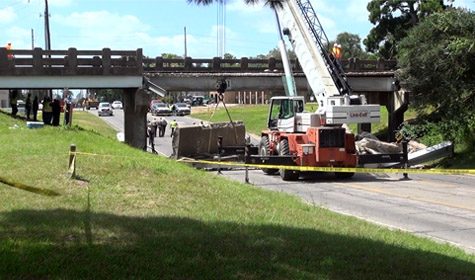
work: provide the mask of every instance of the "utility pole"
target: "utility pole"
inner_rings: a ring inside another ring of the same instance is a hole
[[[186,25],[184,28],[184,58],[188,57],[187,56],[187,34]]]
[[[33,50],[34,48],[34,30],[35,29],[31,28],[31,46]]]
[[[44,14],[45,24],[45,50],[51,50],[50,32],[49,21],[49,13],[48,4],[48,0],[45,0],[45,10]]]
[[[45,49],[46,51],[50,51],[51,49],[50,32],[49,21],[49,17],[48,0],[45,0],[45,7],[44,18],[45,28],[44,26],[45,32]],[[53,95],[52,93],[52,89],[48,89],[47,91],[47,95],[52,99]],[[49,56],[48,54],[47,56],[50,61],[51,58],[50,54]]]

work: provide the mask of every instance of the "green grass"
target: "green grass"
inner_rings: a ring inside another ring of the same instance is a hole
[[[111,138],[116,139],[117,132],[108,124],[101,118],[99,118],[95,115],[84,111],[74,111],[73,120],[73,125],[76,125],[84,129],[89,130],[95,131],[103,135]]]
[[[259,135],[264,128],[266,128],[267,118],[268,111],[269,105],[242,105],[236,106],[228,107],[229,112],[233,121],[243,121],[245,125],[247,131],[254,134]],[[218,107],[215,111],[213,106],[213,108],[206,112],[197,113],[193,113],[192,109],[192,117],[208,121],[215,122],[226,122],[230,120],[224,108]]]
[[[399,231],[393,231],[347,216],[343,216],[304,203],[298,198],[277,192],[272,192],[230,181],[211,173],[191,168],[183,164],[137,150],[93,131],[76,128],[48,127],[41,129],[27,129],[23,121],[0,114],[0,178],[59,193],[59,196],[49,196],[27,191],[0,183],[0,279],[89,279],[93,278],[186,279],[475,279],[475,258],[454,247],[437,243]],[[77,180],[67,178],[68,148],[71,143],[76,143],[79,153],[77,163]]]
[[[86,130],[90,130],[111,138],[116,139],[117,131],[115,130],[107,123],[101,118],[97,118],[97,114],[94,115],[85,111],[73,111],[73,120],[72,125],[80,128]],[[64,113],[61,113],[60,120],[60,125],[64,125]],[[42,113],[43,112],[39,111],[37,117],[38,121],[42,121]],[[20,113],[18,114],[21,119],[26,118],[24,113]],[[0,113],[8,114],[9,110],[1,111],[0,109]]]

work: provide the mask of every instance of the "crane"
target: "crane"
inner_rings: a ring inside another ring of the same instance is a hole
[[[288,61],[283,61],[286,78],[286,96],[279,96],[271,98],[268,120],[268,129],[262,131],[258,154],[263,157],[276,155],[282,158],[291,158],[295,165],[304,166],[343,167],[356,167],[357,163],[354,135],[345,131],[341,124],[348,123],[364,123],[379,122],[379,105],[367,104],[365,96],[354,96],[348,83],[342,68],[336,59],[327,51],[328,39],[309,0],[287,0],[282,2],[282,7],[275,9],[280,38],[279,45],[283,60],[287,59],[283,35],[287,36],[307,78],[309,84],[317,100],[319,107],[316,112],[310,113],[304,111],[304,98],[296,94],[293,78],[290,68],[285,66]],[[283,180],[297,180],[300,172],[293,170],[267,168],[262,170],[268,174],[279,172]],[[336,173],[337,177],[351,177],[354,173]]]

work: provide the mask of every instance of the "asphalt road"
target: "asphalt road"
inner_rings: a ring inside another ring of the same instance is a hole
[[[301,176],[300,180],[292,182],[285,182],[277,175],[265,175],[261,170],[249,170],[250,183],[261,188],[297,195],[310,204],[323,207],[342,214],[354,216],[390,228],[402,230],[443,242],[447,242],[462,248],[468,252],[475,253],[475,176],[445,175],[409,175],[409,180],[402,180],[402,174],[356,174],[353,178],[346,180],[337,180],[328,175],[313,176],[309,175]],[[160,155],[167,156],[171,155],[171,140],[169,127],[164,138],[157,137],[155,141],[156,148]],[[221,175],[237,181],[244,182],[245,174],[243,170],[224,170]],[[123,115],[117,109],[114,117],[105,117],[104,120],[108,122],[114,127],[123,127]],[[188,117],[167,117],[168,122],[175,118],[179,125],[190,124],[197,121]]]

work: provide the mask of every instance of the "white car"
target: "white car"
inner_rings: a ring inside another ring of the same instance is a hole
[[[172,106],[172,110],[175,115],[180,116],[190,115],[191,111],[190,107],[185,103],[176,103]]]
[[[113,111],[111,105],[107,102],[100,102],[98,108],[98,116],[111,116],[113,115]]]
[[[151,108],[151,112],[152,116],[170,116],[172,115],[172,111],[168,105],[164,103],[154,103]]]
[[[121,101],[114,101],[111,106],[113,110],[114,109],[123,109],[123,105]]]

